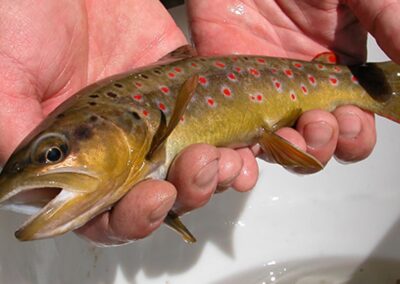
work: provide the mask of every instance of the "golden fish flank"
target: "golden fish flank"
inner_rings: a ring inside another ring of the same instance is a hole
[[[23,241],[55,236],[77,228],[101,212],[110,208],[135,184],[148,177],[165,178],[169,165],[178,152],[188,145],[201,142],[221,146],[235,147],[259,143],[270,158],[285,167],[304,172],[315,172],[323,167],[316,159],[291,145],[273,133],[279,128],[292,125],[302,112],[313,109],[332,110],[341,104],[353,104],[397,121],[400,121],[399,79],[400,67],[392,62],[354,66],[350,67],[332,64],[332,54],[324,54],[312,62],[256,56],[202,57],[185,56],[184,48],[174,53],[176,58],[166,58],[163,63],[109,78],[83,89],[53,112],[36,130],[27,137],[9,159],[0,176],[0,202],[6,207],[20,211],[37,210],[17,232],[16,236]],[[172,211],[165,222],[182,234],[185,240],[191,242],[195,240]],[[54,194],[44,194],[41,189]]]

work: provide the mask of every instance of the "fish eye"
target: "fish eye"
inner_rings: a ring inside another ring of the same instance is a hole
[[[68,141],[64,135],[56,133],[48,133],[39,137],[32,146],[31,152],[30,156],[32,161],[38,164],[53,164],[61,162],[65,159],[69,152]]]
[[[63,158],[63,153],[59,147],[55,146],[56,147],[52,147],[47,150],[45,155],[46,161],[46,162],[51,163],[55,163],[61,161]]]

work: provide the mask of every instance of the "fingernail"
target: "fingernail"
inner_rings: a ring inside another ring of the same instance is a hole
[[[333,133],[333,128],[327,123],[323,121],[317,121],[319,122],[315,122],[307,124],[304,129],[303,135],[308,146],[314,148],[318,148],[325,145],[332,139]]]
[[[346,113],[340,114],[337,118],[338,122],[340,126],[339,129],[339,136],[347,139],[352,139],[357,137],[361,131],[362,125],[360,117],[357,114],[349,112],[351,113]]]
[[[194,179],[194,183],[201,189],[206,188],[210,185],[216,180],[219,168],[217,159],[213,161],[209,163],[201,169]]]
[[[150,215],[149,218],[149,222],[152,223],[158,222],[165,219],[165,218],[169,211],[172,207],[175,201],[175,196],[170,196],[162,201],[162,203],[155,209],[153,211]]]

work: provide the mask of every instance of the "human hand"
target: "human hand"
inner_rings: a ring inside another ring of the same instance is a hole
[[[271,56],[295,58],[310,60],[317,54],[331,50],[337,54],[341,64],[352,64],[362,62],[366,59],[366,47],[367,31],[371,32],[382,48],[394,60],[400,63],[400,42],[396,36],[400,30],[395,17],[400,10],[400,4],[396,1],[338,1],[314,1],[310,0],[286,1],[274,1],[252,0],[236,1],[226,0],[212,1],[206,0],[200,1],[190,0],[188,4],[193,38],[199,53],[203,55],[237,54],[262,54]],[[278,131],[278,134],[314,156],[325,165],[334,154],[340,161],[353,162],[366,158],[372,151],[376,141],[375,123],[373,115],[353,106],[343,106],[330,113],[318,110],[307,112],[300,117],[295,128],[284,128]],[[252,166],[248,171],[257,171]],[[249,155],[249,159],[255,159]]]

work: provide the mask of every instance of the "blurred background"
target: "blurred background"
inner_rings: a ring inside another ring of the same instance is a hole
[[[227,192],[216,196],[207,206],[185,217],[184,221],[198,239],[198,244],[187,245],[169,229],[163,227],[148,238],[126,246],[110,248],[96,248],[72,234],[55,239],[25,243],[17,242],[12,233],[25,218],[14,213],[0,212],[0,283],[38,284],[71,283],[99,284],[154,283],[176,284],[181,283],[344,283],[381,283],[400,284],[400,190],[397,177],[400,154],[400,127],[392,122],[377,118],[378,143],[371,157],[357,164],[343,165],[332,160],[323,172],[310,176],[299,176],[287,172],[280,167],[260,162],[260,179],[255,189],[250,193]],[[164,1],[174,18],[187,34],[185,6],[179,5],[184,1]],[[371,37],[368,43],[369,61],[382,61],[387,59]]]

